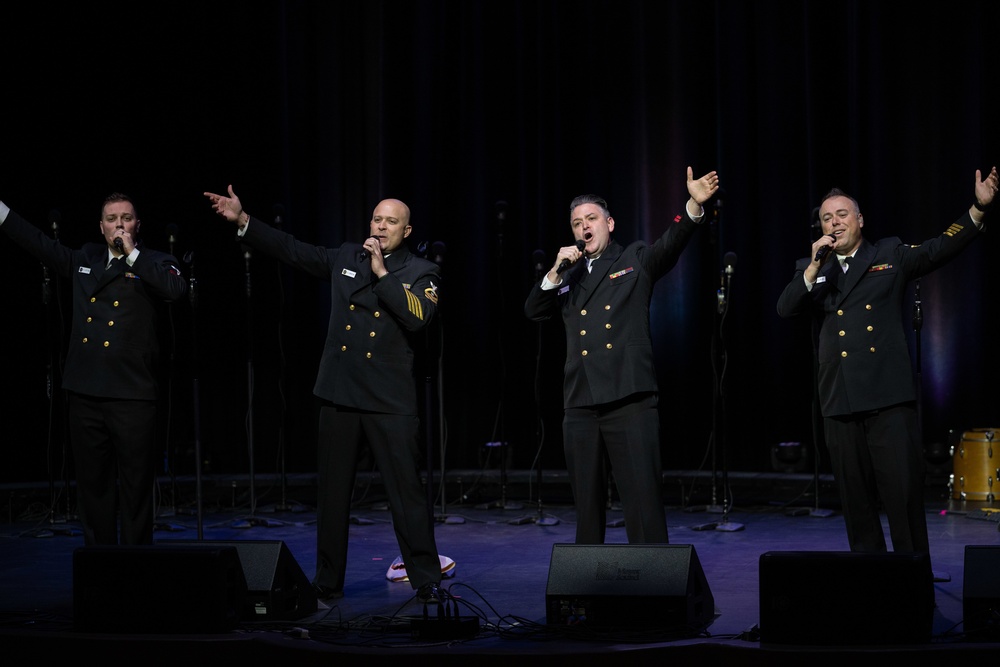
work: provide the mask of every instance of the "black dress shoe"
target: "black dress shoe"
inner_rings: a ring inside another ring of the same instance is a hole
[[[438,583],[428,583],[420,587],[417,594],[417,601],[426,605],[429,604],[441,604],[441,592]]]
[[[322,601],[328,601],[342,598],[344,594],[343,591],[338,591],[328,588],[316,585],[314,585],[314,588],[317,598]]]

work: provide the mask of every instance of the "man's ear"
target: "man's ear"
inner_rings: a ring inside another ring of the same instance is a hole
[[[404,229],[403,238],[407,238],[410,234],[412,230],[412,226],[411,225],[407,225]]]

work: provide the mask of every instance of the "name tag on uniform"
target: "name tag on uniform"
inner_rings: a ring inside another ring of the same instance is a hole
[[[78,272],[84,274],[89,274],[91,273],[91,269],[89,267],[83,266],[78,267]]]
[[[823,283],[827,280],[826,276],[818,276],[816,280],[816,284]]]
[[[356,272],[352,270],[345,268],[343,269],[342,270],[342,275],[352,278],[356,277]]]
[[[570,288],[568,285],[559,288],[557,295],[562,295],[568,292],[569,292]]]

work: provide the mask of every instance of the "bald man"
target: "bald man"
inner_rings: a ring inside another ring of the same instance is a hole
[[[366,444],[384,481],[397,539],[409,581],[419,602],[432,605],[440,602],[441,563],[435,541],[432,518],[419,477],[419,422],[414,361],[425,329],[435,314],[440,280],[437,264],[411,254],[403,241],[412,233],[409,208],[396,198],[379,201],[370,220],[369,236],[363,244],[347,243],[332,249],[304,243],[246,214],[231,185],[226,196],[205,192],[217,213],[237,225],[241,242],[315,277],[331,281],[331,311],[328,332],[313,392],[321,401],[318,434],[317,561],[313,584],[321,601],[343,597],[347,555],[351,501],[357,462]]]

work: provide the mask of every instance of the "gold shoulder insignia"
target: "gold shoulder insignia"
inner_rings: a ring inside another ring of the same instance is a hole
[[[424,294],[427,299],[436,305],[438,302],[438,287],[431,280],[430,287],[424,289]]]

